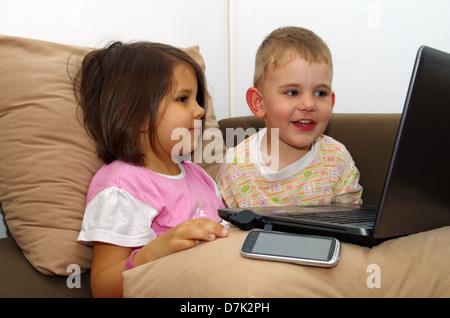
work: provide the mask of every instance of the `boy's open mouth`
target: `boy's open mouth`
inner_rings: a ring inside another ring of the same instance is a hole
[[[316,123],[312,120],[303,119],[301,120],[292,122],[295,127],[301,130],[311,130],[315,127]]]

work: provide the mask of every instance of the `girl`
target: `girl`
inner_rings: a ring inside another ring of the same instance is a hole
[[[91,289],[94,297],[122,297],[122,272],[137,266],[194,246],[201,240],[208,241],[227,236],[227,230],[216,212],[223,205],[214,181],[195,163],[179,162],[178,157],[194,150],[200,136],[206,87],[202,69],[184,52],[168,45],[142,42],[130,44],[116,42],[103,49],[91,52],[84,59],[79,74],[80,83],[79,100],[84,116],[84,123],[88,132],[96,143],[98,155],[105,163],[92,179],[87,196],[87,204],[80,234],[77,240],[93,243],[93,253],[91,275]],[[182,132],[183,147],[174,147],[179,142],[170,138],[175,129]],[[179,149],[176,154],[172,149]]]

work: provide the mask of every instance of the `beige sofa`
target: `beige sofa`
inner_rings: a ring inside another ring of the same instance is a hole
[[[88,49],[28,39],[0,36],[0,200],[10,236],[0,239],[0,297],[90,297],[89,278],[91,247],[76,242],[83,214],[86,192],[90,179],[101,164],[96,157],[92,143],[81,126],[73,94],[71,77]],[[340,263],[333,270],[244,259],[238,253],[246,232],[231,228],[229,238],[216,240],[136,268],[124,273],[124,297],[450,297],[449,227],[384,242],[377,247],[369,248],[343,243]],[[361,173],[361,183],[364,188],[363,199],[365,203],[378,204],[400,116],[396,114],[334,114],[326,133],[345,144],[351,153]],[[220,128],[226,141],[226,128],[264,127],[263,121],[254,117],[229,118],[216,121],[210,99],[206,107],[206,128]],[[186,49],[204,68],[204,63],[197,46]],[[217,170],[217,163],[203,166],[212,176]]]

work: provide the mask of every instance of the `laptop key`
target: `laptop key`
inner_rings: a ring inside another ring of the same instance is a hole
[[[335,212],[320,212],[302,213],[294,214],[296,213],[288,214],[292,217],[298,219],[318,221],[330,223],[343,224],[352,224],[350,225],[373,223],[376,218],[376,213],[373,213],[365,211],[350,212],[340,211]]]

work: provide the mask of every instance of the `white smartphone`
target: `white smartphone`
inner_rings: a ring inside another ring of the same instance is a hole
[[[257,259],[286,262],[304,265],[324,267],[333,267],[338,263],[340,254],[340,241],[331,237],[327,237],[307,235],[279,232],[254,230],[249,232],[241,248],[241,255],[245,257]]]

